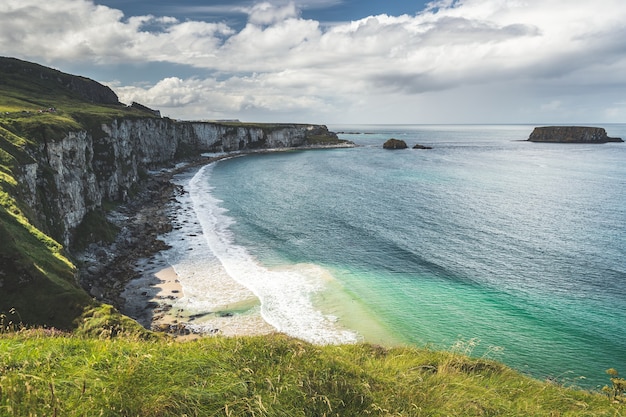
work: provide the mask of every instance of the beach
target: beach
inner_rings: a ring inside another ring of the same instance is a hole
[[[195,314],[177,306],[178,302],[184,298],[184,290],[175,269],[170,265],[161,264],[143,269],[142,276],[131,281],[127,286],[122,296],[126,299],[125,310],[131,313],[145,327],[181,338],[191,338],[208,335],[241,336],[263,335],[272,333],[276,330],[264,320],[261,316],[259,307],[250,309],[244,314],[229,314],[210,312],[203,314]],[[147,260],[141,260],[140,265],[145,264]],[[238,286],[233,280],[232,285]],[[242,300],[247,303],[251,300]]]
[[[163,170],[156,175],[162,183],[165,179],[172,187],[164,187],[160,198],[145,201],[134,217],[139,218],[144,225],[167,222],[158,228],[162,233],[151,237],[161,244],[148,245],[157,249],[130,261],[134,274],[125,284],[117,300],[121,310],[147,328],[181,338],[190,338],[213,335],[236,336],[264,335],[277,331],[261,317],[260,301],[256,296],[225,273],[214,275],[210,287],[201,290],[213,294],[211,306],[193,307],[193,279],[196,274],[202,274],[212,269],[203,263],[192,271],[175,263],[180,257],[175,250],[192,251],[189,247],[180,248],[179,241],[202,240],[202,231],[189,230],[188,224],[193,224],[195,215],[189,203],[187,191],[184,186],[200,167],[234,155],[213,156],[197,163],[178,167],[174,170]],[[189,287],[186,292],[175,266],[180,268]],[[118,214],[112,217],[128,220],[131,216]],[[147,236],[135,236],[138,242]],[[196,252],[199,257],[204,258],[203,254]]]
[[[158,181],[159,190],[146,196],[138,196],[140,202],[124,206],[109,217],[115,221],[133,237],[124,239],[134,243],[133,256],[126,256],[123,263],[126,267],[124,285],[117,295],[103,273],[91,281],[106,281],[94,287],[99,291],[113,299],[113,304],[119,306],[122,312],[135,319],[147,328],[179,337],[189,338],[204,335],[244,336],[269,334],[278,330],[263,318],[260,299],[248,288],[233,278],[207,246],[207,238],[200,225],[189,194],[189,182],[201,168],[223,159],[242,156],[238,153],[204,155],[201,160],[152,173],[150,181]],[[286,152],[294,149],[261,150],[250,153]],[[152,230],[146,235],[144,227],[156,228],[158,234]],[[117,267],[114,255],[107,264]],[[147,190],[156,188],[148,183]]]

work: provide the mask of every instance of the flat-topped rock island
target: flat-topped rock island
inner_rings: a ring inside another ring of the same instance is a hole
[[[574,126],[549,126],[545,127],[535,127],[527,141],[536,142],[565,143],[595,143],[620,142],[625,142],[620,138],[613,138],[608,136],[604,128],[596,127]]]

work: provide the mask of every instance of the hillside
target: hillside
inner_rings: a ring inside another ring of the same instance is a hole
[[[613,404],[605,395],[588,393],[530,379],[490,360],[468,358],[458,354],[406,348],[385,348],[365,344],[336,346],[316,346],[280,335],[242,338],[211,337],[188,342],[177,342],[160,338],[149,340],[127,335],[123,337],[83,337],[30,331],[0,337],[0,387],[0,415],[133,416],[414,416],[617,416],[626,411],[621,404]]]
[[[62,137],[71,130],[93,129],[93,121],[109,120],[115,117],[150,117],[148,113],[129,108],[119,103],[115,94],[108,88],[85,78],[72,76],[38,65],[10,58],[0,58],[0,237],[0,313],[6,314],[11,309],[19,312],[22,321],[64,328],[72,328],[74,319],[80,315],[85,307],[92,303],[91,299],[77,284],[76,269],[63,248],[52,236],[58,227],[51,216],[47,221],[43,217],[54,208],[43,199],[41,207],[44,216],[35,216],[22,181],[25,167],[33,167],[47,142]],[[51,184],[41,183],[37,192],[43,197]]]

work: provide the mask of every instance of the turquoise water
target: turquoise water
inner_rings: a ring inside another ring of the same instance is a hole
[[[201,179],[211,185],[204,192],[214,200],[229,238],[223,254],[238,248],[263,268],[247,273],[248,279],[272,282],[266,271],[297,271],[299,267],[308,268],[309,299],[337,324],[359,332],[367,338],[368,322],[376,321],[397,343],[444,348],[460,345],[473,355],[491,357],[538,378],[550,378],[587,387],[606,384],[605,370],[611,366],[626,372],[626,144],[582,145],[524,143],[533,126],[330,126],[343,137],[361,145],[357,148],[260,154],[231,159],[212,165]],[[290,283],[300,286],[300,277],[285,275],[279,285],[254,292],[269,304],[294,296]],[[383,151],[382,142],[391,137],[434,147],[430,150]],[[272,324],[310,315],[297,305],[286,304]],[[311,273],[319,278],[343,298],[338,298],[315,287]],[[626,125],[606,125],[608,135],[626,137]],[[315,331],[315,324],[303,323],[293,333]],[[364,307],[357,314],[350,303]]]

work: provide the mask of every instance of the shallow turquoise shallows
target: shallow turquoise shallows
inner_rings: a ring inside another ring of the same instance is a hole
[[[307,268],[312,278],[307,282],[313,305],[338,326],[356,332],[365,340],[460,350],[476,356],[489,356],[537,378],[546,378],[592,388],[609,382],[605,370],[613,366],[626,375],[626,144],[545,144],[525,142],[534,126],[367,126],[331,126],[341,137],[358,143],[358,148],[288,152],[247,156],[219,162],[203,173],[207,191],[225,219],[232,246],[243,250],[266,270],[291,271]],[[276,325],[308,313],[297,303],[272,316],[271,305],[282,297],[293,297],[293,290],[280,283],[259,293]],[[383,142],[392,137],[406,141],[409,147],[419,143],[433,150],[382,150]],[[626,125],[605,125],[608,135],[626,138]],[[294,321],[289,328],[297,337],[316,327],[305,322],[299,327]]]

